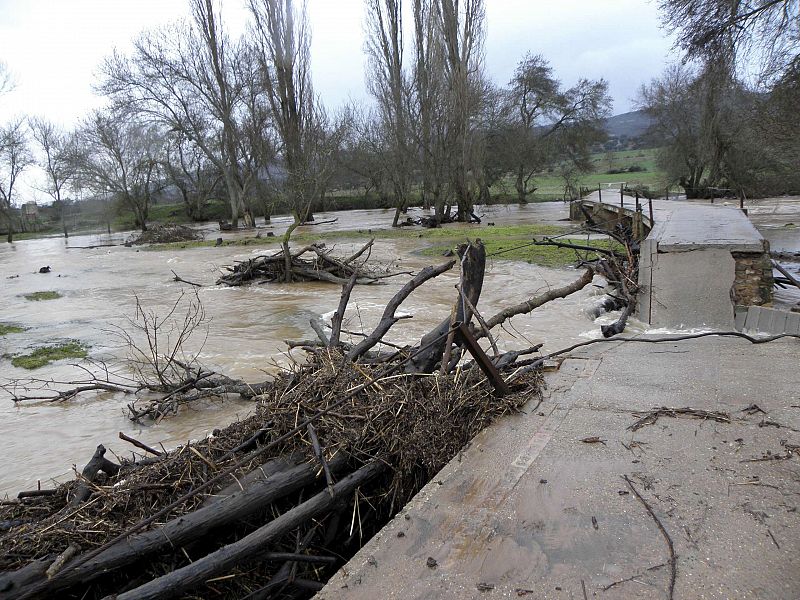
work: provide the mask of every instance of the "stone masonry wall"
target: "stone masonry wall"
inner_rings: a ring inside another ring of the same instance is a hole
[[[772,303],[773,295],[773,280],[771,260],[768,249],[763,253],[751,253],[733,252],[732,255],[735,261],[735,279],[732,292],[734,303],[741,306],[760,305],[767,305]]]

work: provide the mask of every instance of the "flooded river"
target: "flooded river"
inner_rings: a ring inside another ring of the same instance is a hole
[[[27,332],[0,337],[0,355],[25,353],[42,344],[74,339],[90,346],[90,358],[118,366],[124,349],[109,329],[133,316],[137,297],[143,306],[163,316],[187,286],[173,281],[173,270],[186,280],[207,284],[197,292],[210,319],[206,341],[201,334],[189,344],[191,350],[200,349],[200,361],[209,367],[249,381],[259,381],[288,360],[284,340],[314,338],[308,320],[334,312],[341,292],[339,286],[325,284],[259,285],[237,288],[213,286],[222,266],[273,250],[274,246],[202,248],[160,251],[121,247],[78,248],[124,241],[125,234],[30,240],[0,245],[0,321],[17,323],[29,328]],[[119,430],[153,445],[171,446],[207,435],[212,430],[249,413],[251,403],[238,400],[209,402],[153,425],[131,423],[124,411],[131,398],[120,394],[103,394],[56,404],[45,402],[15,404],[0,390],[0,452],[4,458],[0,478],[0,493],[12,493],[69,473],[71,464],[84,465],[99,442],[121,456],[132,449],[116,437]],[[574,297],[550,303],[529,317],[517,317],[500,338],[504,347],[525,347],[543,341],[550,350],[572,343],[597,328],[583,313],[599,290],[590,287]],[[505,306],[576,278],[576,272],[490,259],[479,309],[488,316]],[[414,316],[397,324],[386,338],[401,343],[412,343],[449,313],[458,276],[455,270],[424,285],[407,299],[400,311]],[[388,300],[408,278],[403,276],[388,280],[386,285],[356,286],[344,326],[352,331],[371,330]],[[377,240],[371,260],[399,270],[416,271],[425,265],[447,260],[413,255],[420,245],[415,239]],[[489,207],[484,212],[491,223],[524,222],[565,225],[566,208],[561,202],[520,207]],[[304,228],[308,231],[365,230],[389,225],[391,212],[376,210],[317,215],[318,222],[339,217],[337,222]],[[34,376],[68,381],[85,375],[65,360],[33,371],[14,368],[7,357],[0,360],[0,380]],[[36,302],[25,300],[25,293],[55,289],[62,298]],[[347,255],[364,241],[346,240],[334,252]],[[289,219],[273,219],[272,230],[279,236]],[[49,264],[53,271],[39,275],[38,268]],[[471,226],[468,235],[479,236],[479,230]],[[208,237],[221,235],[209,226]],[[304,354],[295,349],[298,360]]]
[[[137,297],[145,308],[165,315],[182,292],[192,289],[173,280],[172,270],[185,279],[205,284],[197,291],[210,321],[207,334],[190,341],[190,350],[200,350],[200,362],[221,372],[250,381],[259,381],[289,360],[284,340],[314,338],[309,319],[332,314],[339,300],[340,287],[326,284],[259,285],[237,288],[213,286],[222,266],[274,250],[275,246],[202,248],[158,251],[122,247],[78,248],[124,241],[126,234],[39,239],[0,245],[0,322],[13,322],[29,328],[27,332],[0,337],[0,355],[24,353],[41,344],[76,339],[90,347],[90,358],[119,367],[124,349],[109,329],[133,316]],[[208,402],[155,424],[135,424],[126,417],[125,406],[132,398],[119,394],[103,394],[57,404],[45,402],[15,404],[0,390],[0,455],[4,456],[0,477],[0,495],[30,488],[40,479],[46,487],[50,478],[70,477],[70,465],[83,466],[99,442],[118,455],[126,455],[132,448],[116,436],[120,430],[152,445],[169,447],[207,435],[211,431],[249,413],[252,404],[239,400]],[[503,348],[522,348],[544,341],[544,351],[555,350],[597,334],[598,326],[584,312],[596,301],[600,289],[590,286],[571,297],[549,303],[532,314],[514,318],[511,326],[498,333]],[[544,268],[529,264],[489,259],[483,293],[478,307],[487,318],[501,308],[577,278],[574,270]],[[412,343],[450,312],[458,276],[455,270],[423,285],[402,304],[401,313],[414,316],[395,325],[386,338],[399,343]],[[399,276],[378,286],[359,286],[354,290],[344,328],[370,332],[389,298],[408,280]],[[336,254],[349,254],[369,238],[368,229],[385,228],[391,223],[391,211],[367,210],[317,214],[317,221],[339,220],[302,229],[309,231],[365,230],[364,240],[351,240],[336,245]],[[520,206],[484,208],[485,222],[566,224],[567,208],[561,202]],[[417,270],[426,265],[446,260],[412,254],[421,244],[413,238],[376,241],[371,259],[397,270]],[[66,360],[32,371],[15,368],[7,358],[0,358],[0,380],[37,376],[45,379],[68,380],[84,375]],[[25,293],[55,289],[63,296],[55,300],[34,302],[24,299]],[[290,220],[276,217],[268,230],[280,235]],[[210,225],[206,227],[207,237],[249,235],[253,232],[220,234]],[[465,227],[465,235],[480,236],[480,227]],[[38,274],[39,267],[50,265],[50,274]],[[641,324],[631,321],[631,330],[641,329]],[[294,356],[301,360],[303,352],[295,349]]]

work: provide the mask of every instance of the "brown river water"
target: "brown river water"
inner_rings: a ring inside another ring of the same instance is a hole
[[[0,355],[24,353],[41,344],[76,339],[90,346],[90,357],[119,368],[123,349],[108,329],[133,315],[137,297],[145,308],[164,315],[187,286],[173,281],[172,270],[187,280],[205,284],[197,291],[210,321],[204,345],[202,334],[188,344],[190,350],[199,350],[201,363],[231,376],[257,382],[289,360],[284,339],[314,339],[308,320],[320,316],[329,319],[339,301],[340,287],[328,284],[256,285],[230,289],[213,285],[222,266],[274,250],[275,246],[202,248],[158,251],[121,247],[83,249],[77,247],[122,242],[128,234],[114,234],[28,240],[0,246],[0,321],[25,325],[29,331],[0,337]],[[71,465],[82,467],[100,442],[121,457],[133,448],[116,437],[120,430],[152,445],[170,447],[195,439],[248,414],[252,403],[235,399],[205,402],[155,424],[130,422],[124,410],[131,398],[121,394],[92,395],[62,403],[36,402],[14,404],[6,392],[0,391],[0,495],[9,494],[70,476]],[[498,333],[502,348],[522,348],[544,341],[543,351],[553,351],[598,334],[599,323],[614,319],[606,314],[596,323],[586,314],[603,291],[591,285],[576,295],[547,304],[530,315],[514,317],[511,326]],[[575,269],[551,269],[523,263],[489,259],[479,310],[488,317],[501,308],[577,278]],[[405,301],[398,312],[414,316],[395,325],[386,339],[400,343],[413,343],[449,313],[459,275],[455,269],[425,284]],[[409,279],[401,275],[382,285],[355,287],[345,319],[345,329],[370,332],[389,298]],[[317,214],[317,221],[339,218],[336,222],[308,227],[307,231],[365,230],[364,241],[348,240],[336,245],[336,254],[350,254],[369,238],[368,229],[389,227],[391,211],[365,210]],[[485,222],[558,224],[566,226],[567,207],[563,203],[485,207]],[[398,270],[413,270],[448,259],[413,255],[422,245],[414,238],[376,241],[371,260]],[[65,360],[31,372],[15,368],[7,358],[0,358],[0,383],[33,375],[42,379],[71,380],[85,375]],[[24,299],[24,293],[56,289],[64,297],[35,303]],[[253,232],[220,234],[212,224],[205,226],[207,238],[253,236]],[[270,230],[280,235],[290,220],[274,217]],[[465,235],[479,237],[481,226],[465,227]],[[628,330],[640,330],[644,327],[633,319]],[[38,268],[51,265],[50,274],[38,274]],[[300,361],[304,352],[295,349],[292,354]]]

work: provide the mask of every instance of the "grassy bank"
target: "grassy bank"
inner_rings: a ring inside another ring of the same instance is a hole
[[[530,245],[531,240],[565,233],[565,227],[537,225],[476,226],[458,224],[436,229],[386,229],[369,231],[359,230],[298,234],[291,239],[294,247],[314,242],[325,242],[329,244],[344,241],[365,242],[371,238],[379,239],[414,240],[417,244],[417,252],[426,256],[439,256],[463,242],[480,238],[486,246],[487,252],[494,260],[518,260],[550,267],[561,267],[573,263],[581,257],[573,250],[546,246]],[[278,250],[278,238],[253,238],[223,241],[223,246],[261,246]],[[152,251],[161,251],[216,246],[215,242],[208,240],[155,245],[146,249]],[[608,240],[592,240],[589,245],[604,248],[610,247]],[[580,244],[587,244],[583,239]]]
[[[60,293],[56,291],[40,291],[24,295],[25,298],[30,301],[41,301],[52,300],[57,299],[63,297]]]

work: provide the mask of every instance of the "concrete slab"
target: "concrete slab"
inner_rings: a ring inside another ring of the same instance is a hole
[[[689,342],[660,344],[610,343],[588,347],[565,362],[566,370],[547,376],[550,389],[543,402],[490,426],[317,594],[322,599],[554,598],[664,598],[669,579],[667,546],[655,522],[621,477],[627,474],[667,530],[678,556],[675,598],[796,599],[800,585],[800,537],[796,535],[800,497],[800,458],[787,450],[800,441],[800,375],[796,369],[799,344],[796,339],[751,347],[744,340],[711,338]],[[661,417],[655,424],[631,431],[635,410],[664,405],[726,411],[731,417],[730,423]],[[754,403],[767,413],[742,411]],[[581,441],[597,435],[603,442],[588,443]]]
[[[731,293],[735,277],[735,261],[727,248],[699,248],[692,252],[660,253],[651,256],[650,287],[647,291],[649,308],[648,322],[654,326],[681,329],[704,327],[715,329],[732,329],[734,325],[734,308]]]
[[[746,333],[762,333],[775,335],[784,333],[793,334],[800,334],[800,313],[793,313],[777,309],[757,306],[752,306],[743,311],[737,310],[737,328]]]
[[[704,205],[693,203],[681,203],[675,202],[672,209],[658,221],[651,237],[658,240],[658,252],[670,252],[689,251],[706,248],[727,248],[729,252],[764,252],[766,242],[744,213],[738,209],[716,205]]]

